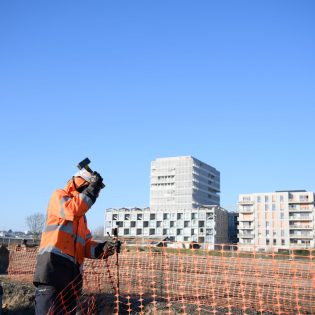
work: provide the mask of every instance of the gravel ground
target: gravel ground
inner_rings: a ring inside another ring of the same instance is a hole
[[[6,305],[7,313],[4,314],[13,315],[34,315],[34,301],[35,287],[30,284],[26,284],[18,282],[15,282],[5,276],[0,276],[0,280],[2,284],[4,292],[3,299],[3,305]]]

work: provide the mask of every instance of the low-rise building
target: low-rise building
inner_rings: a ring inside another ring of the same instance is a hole
[[[228,243],[228,212],[224,209],[217,205],[211,206],[204,206],[197,209],[177,211],[154,211],[149,208],[125,208],[115,209],[111,208],[106,210],[105,219],[105,232],[112,234],[114,228],[118,227],[118,235],[126,237],[136,237],[156,239],[162,239],[167,238],[173,241],[184,242],[197,242],[201,244],[224,244]]]

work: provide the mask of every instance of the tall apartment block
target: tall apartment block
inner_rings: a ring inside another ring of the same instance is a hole
[[[107,209],[105,216],[105,232],[112,233],[113,228],[118,227],[119,235],[127,237],[142,237],[162,239],[167,237],[173,241],[190,242],[194,241],[200,243],[218,244],[228,243],[228,212],[220,207],[220,173],[214,168],[190,156],[183,156],[181,157],[159,158],[151,162],[151,177],[150,200],[150,207],[142,209],[136,208]]]
[[[245,194],[239,195],[239,244],[241,249],[250,250],[254,247],[259,250],[301,248],[315,248],[315,223],[314,218],[315,214],[314,199],[314,193],[303,190],[289,190],[287,191],[278,191],[271,193],[261,193]]]
[[[153,211],[162,210],[170,210],[175,211],[196,209],[204,205],[220,205],[220,172],[213,167],[202,162],[191,156],[183,156],[181,157],[159,158],[151,162],[151,176],[150,199],[150,207]]]
[[[168,211],[153,211],[149,208],[140,209],[136,208],[107,209],[105,217],[106,224],[104,232],[112,234],[115,227],[118,227],[118,234],[125,237],[141,237],[155,239],[161,239],[168,238],[173,241],[206,243],[211,244],[213,248],[215,244],[224,244],[228,243],[228,212],[218,206],[206,206],[194,210]]]

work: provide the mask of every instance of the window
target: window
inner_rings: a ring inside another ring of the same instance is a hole
[[[197,219],[197,213],[192,213],[191,215],[191,219]]]
[[[284,218],[284,213],[280,213],[280,219],[283,220]]]
[[[204,222],[205,223],[204,221],[199,221],[198,226],[200,227],[204,227],[205,226]]]
[[[267,196],[265,196],[265,202],[268,202],[269,201],[269,197]]]
[[[136,221],[131,221],[131,227],[136,227]]]
[[[281,241],[281,245],[285,245],[285,240],[283,238]]]
[[[243,211],[251,212],[252,210],[252,206],[248,205],[244,205],[243,207]]]
[[[124,235],[129,235],[129,230],[130,229],[126,228],[124,230]]]
[[[179,220],[183,219],[183,213],[177,213],[177,220]]]
[[[270,244],[270,240],[268,238],[266,241],[266,245],[269,245]]]
[[[308,200],[308,195],[301,195],[300,197],[300,201],[303,202],[307,202]]]
[[[123,227],[123,221],[119,221],[115,224],[119,227]]]
[[[182,235],[183,233],[182,234],[182,229],[177,229],[177,235]]]
[[[276,204],[272,204],[272,211],[275,211],[276,209]]]
[[[189,241],[189,237],[184,237],[184,240],[185,242]]]
[[[162,221],[157,221],[156,223],[156,227],[161,227],[162,223]]]
[[[208,220],[212,220],[213,218],[213,213],[207,213],[207,215],[206,215]]]
[[[124,220],[130,220],[130,214],[125,214],[124,216]]]
[[[167,234],[167,229],[163,229],[163,235],[167,235],[168,233]]]
[[[112,216],[112,220],[115,220],[113,221],[117,220],[117,214],[113,214]]]
[[[213,235],[213,229],[206,229],[206,235]]]
[[[184,221],[184,227],[189,227],[190,223],[190,221]]]
[[[136,232],[137,235],[142,235],[142,229],[138,228]]]
[[[155,220],[156,215],[152,213],[150,215],[150,220]]]
[[[142,214],[138,214],[137,216],[137,220],[142,220],[143,215]]]
[[[273,239],[273,245],[276,245],[277,244],[277,240],[275,239]]]
[[[149,221],[144,221],[143,223],[143,227],[148,227],[149,225]]]
[[[285,231],[283,230],[281,230],[281,235],[282,237],[285,236]]]
[[[169,219],[169,213],[163,213],[163,220]]]
[[[174,227],[174,221],[170,221],[170,227]]]
[[[149,231],[149,235],[155,235],[155,229],[150,229]]]

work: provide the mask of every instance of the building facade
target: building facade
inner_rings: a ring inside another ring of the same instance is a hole
[[[184,242],[193,242],[213,244],[224,244],[228,243],[228,212],[219,206],[215,205],[213,206],[207,206],[192,210],[170,211],[154,211],[149,208],[135,208],[107,209],[105,217],[105,232],[112,234],[114,228],[118,227],[118,235],[125,237],[141,237],[155,239],[165,239],[166,237],[173,241]]]
[[[220,172],[213,167],[191,156],[180,156],[182,157],[159,158],[151,162],[150,208],[154,211],[162,210],[175,211],[189,210],[196,209],[204,205],[220,205]]]
[[[237,233],[238,229],[238,218],[239,214],[236,212],[228,212],[228,242],[232,244],[237,244],[239,241]]]
[[[271,193],[263,193],[243,194],[239,195],[239,232],[238,236],[240,249],[251,250],[255,248],[259,250],[284,249],[297,248],[315,248],[314,235],[314,218],[315,214],[314,201],[314,193],[303,190],[290,190],[288,191],[278,191]]]
[[[184,242],[193,242],[213,244],[226,244],[228,241],[228,215],[227,211],[220,207],[220,172],[213,167],[191,156],[180,156],[182,157],[159,158],[151,162],[150,191],[150,207],[142,209],[140,208],[133,208],[107,209],[105,216],[105,233],[112,233],[113,229],[117,227],[119,235],[126,237],[135,237],[155,239],[163,239],[167,238],[173,241]]]

